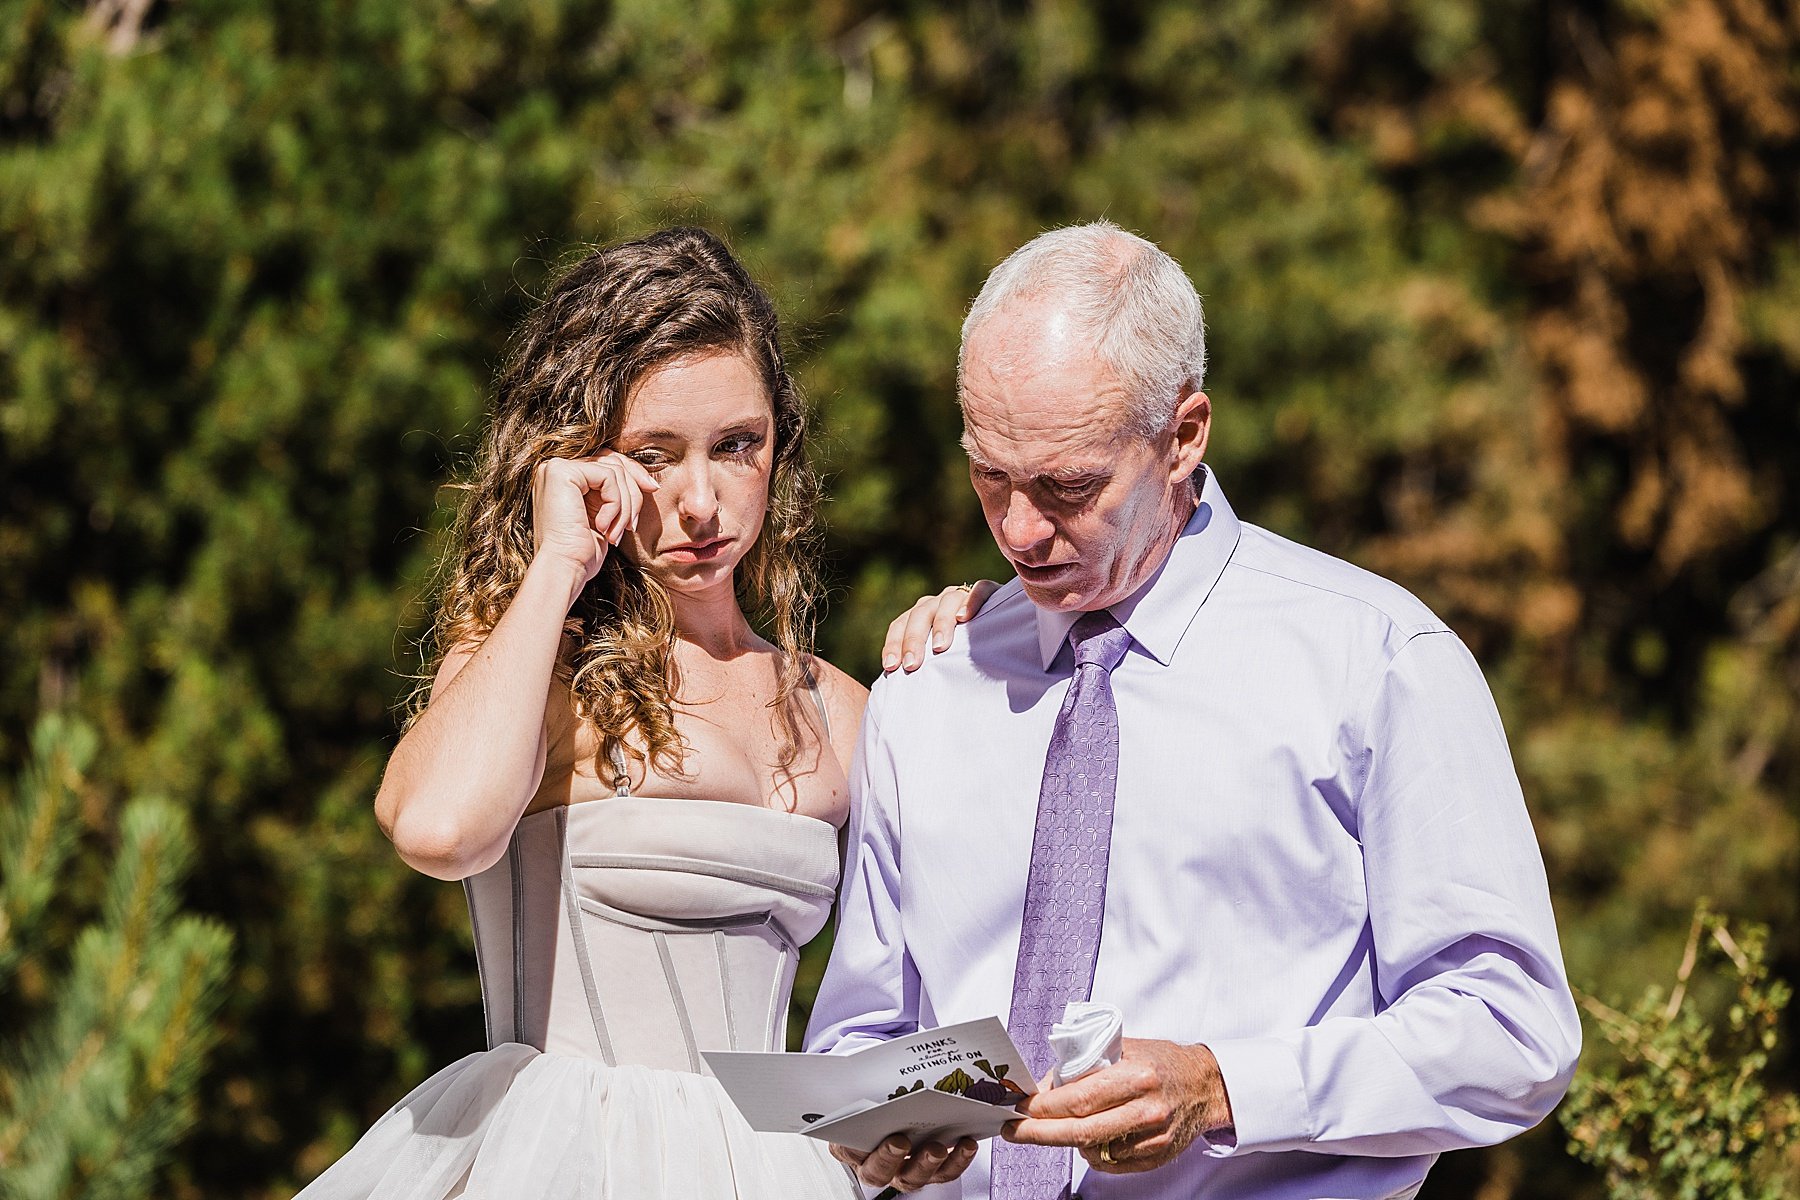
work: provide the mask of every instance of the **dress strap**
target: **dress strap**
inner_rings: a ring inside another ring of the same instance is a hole
[[[614,773],[615,796],[626,798],[631,796],[627,761],[620,743],[614,740],[610,748],[610,760]]]
[[[830,718],[818,683],[808,663],[802,660],[802,670],[806,686],[818,710],[827,742],[831,738],[831,727]]]

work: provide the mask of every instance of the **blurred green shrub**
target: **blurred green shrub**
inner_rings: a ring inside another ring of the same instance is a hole
[[[75,844],[85,774],[99,741],[91,728],[53,716],[40,720],[32,740],[32,756],[0,812],[0,1195],[11,1200],[103,1200],[145,1196],[179,1138],[195,1123],[195,1090],[213,1039],[212,1020],[230,956],[231,935],[216,921],[178,914],[178,892],[192,860],[192,841],[184,814],[162,799],[134,799],[122,815],[101,909],[79,924],[53,903]]]
[[[1767,929],[1745,924],[1733,935],[1725,919],[1702,905],[1697,909],[1674,987],[1666,994],[1654,986],[1628,1011],[1619,1011],[1587,995],[1580,1000],[1612,1052],[1581,1071],[1559,1113],[1575,1154],[1603,1170],[1610,1200],[1776,1200],[1795,1195],[1794,1163],[1786,1152],[1800,1140],[1800,1098],[1771,1090],[1765,1073],[1777,1044],[1780,1017],[1792,995],[1788,984],[1771,977],[1766,961]],[[1730,990],[1722,1018],[1710,1017],[1695,994],[1716,981]],[[1718,971],[1719,981],[1695,972]]]

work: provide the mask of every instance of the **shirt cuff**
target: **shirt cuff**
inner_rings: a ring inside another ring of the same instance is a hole
[[[1233,1114],[1233,1128],[1214,1131],[1198,1139],[1207,1155],[1219,1158],[1254,1150],[1290,1148],[1310,1142],[1314,1135],[1311,1111],[1297,1057],[1285,1039],[1267,1036],[1206,1042],[1218,1064]]]

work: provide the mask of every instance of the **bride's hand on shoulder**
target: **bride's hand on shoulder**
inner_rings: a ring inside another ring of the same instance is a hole
[[[923,663],[927,642],[934,653],[940,653],[950,646],[955,626],[974,618],[1000,584],[989,580],[980,580],[971,584],[953,585],[936,594],[922,597],[909,609],[890,622],[882,652],[882,664],[884,673],[900,668],[907,672],[914,671]]]
[[[660,487],[645,467],[620,453],[608,451],[590,459],[551,458],[539,464],[534,473],[532,493],[534,560],[553,559],[568,563],[578,574],[578,587],[586,584],[599,570],[610,548],[635,528],[646,496]]]

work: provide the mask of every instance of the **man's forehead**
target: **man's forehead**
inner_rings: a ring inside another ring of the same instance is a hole
[[[960,396],[964,419],[963,447],[977,463],[1002,469],[1015,476],[1094,474],[1106,469],[1116,455],[1128,400],[1117,379],[1067,308],[1051,300],[1032,298],[1006,305],[970,333],[963,365]]]
[[[970,332],[964,355],[965,368],[976,368],[1005,376],[1048,365],[1084,367],[1096,358],[1092,339],[1067,306],[1050,297],[1020,298],[994,312]]]
[[[1084,413],[1123,398],[1119,379],[1090,334],[1064,307],[1046,302],[1018,302],[996,312],[969,333],[961,361],[960,384],[964,403],[997,413],[1009,409],[1028,415],[1032,410],[1071,406]]]
[[[976,466],[1001,470],[1015,477],[1076,477],[1109,474],[1119,457],[1121,435],[1111,423],[1093,421],[1029,427],[982,428],[966,419],[961,444]]]

